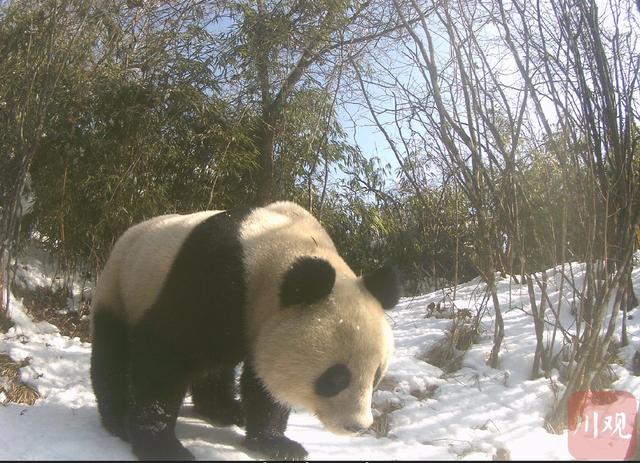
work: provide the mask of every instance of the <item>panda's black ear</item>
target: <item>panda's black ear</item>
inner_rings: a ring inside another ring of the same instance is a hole
[[[330,263],[323,259],[311,256],[306,256],[300,258],[293,263],[285,273],[283,279],[280,290],[281,307],[286,307],[298,304],[311,304],[320,300],[329,295],[333,288],[335,281],[335,270]]]
[[[384,310],[392,309],[398,303],[400,296],[400,287],[398,274],[396,268],[392,265],[386,264],[374,272],[363,275],[364,285],[368,290],[380,303]]]

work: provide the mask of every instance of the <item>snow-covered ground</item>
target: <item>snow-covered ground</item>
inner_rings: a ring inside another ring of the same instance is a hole
[[[446,372],[421,360],[429,348],[445,337],[452,321],[446,318],[425,317],[427,304],[452,297],[452,289],[401,301],[388,315],[395,334],[396,351],[388,373],[374,397],[375,413],[384,412],[389,429],[384,438],[372,434],[356,437],[337,436],[325,431],[314,417],[300,410],[291,415],[287,435],[305,446],[311,460],[456,459],[492,459],[498,456],[513,459],[570,459],[566,433],[559,435],[547,433],[543,426],[544,417],[562,387],[554,378],[529,380],[535,346],[535,337],[527,289],[507,278],[498,281],[499,297],[504,316],[505,334],[498,370],[486,365],[491,347],[493,316],[484,316],[484,334],[464,355],[460,370]],[[0,460],[54,459],[58,460],[133,459],[128,444],[111,436],[101,427],[89,378],[90,344],[61,335],[56,327],[46,322],[31,322],[20,300],[12,298],[10,314],[16,324],[7,334],[0,334],[0,353],[5,352],[18,361],[30,357],[30,364],[21,370],[22,379],[37,387],[41,397],[34,406],[11,404],[0,406]],[[242,445],[243,430],[237,427],[217,428],[197,418],[187,397],[177,427],[177,435],[198,459],[247,460],[262,457],[245,451]],[[454,307],[476,311],[484,298],[484,285],[474,280],[457,288]],[[560,300],[561,316],[570,328],[572,296],[558,293],[559,269],[549,269],[549,294],[554,306]],[[628,325],[630,345],[620,353],[628,369],[633,355],[640,347],[640,313],[634,313]],[[640,378],[632,375],[623,366],[613,365],[618,378],[612,387],[629,391],[640,399]],[[23,284],[33,286],[48,282],[36,260],[21,270]],[[636,293],[640,295],[640,269],[636,268],[632,276]],[[581,264],[572,264],[571,268],[578,284],[584,268]]]

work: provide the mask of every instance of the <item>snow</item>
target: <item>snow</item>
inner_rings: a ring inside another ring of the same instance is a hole
[[[315,417],[300,410],[293,411],[286,434],[306,447],[311,460],[361,460],[492,459],[498,454],[505,454],[512,459],[571,459],[567,443],[567,433],[556,435],[544,431],[544,417],[563,388],[556,378],[530,380],[535,344],[535,337],[527,288],[508,277],[498,279],[497,286],[504,319],[505,333],[498,369],[490,368],[487,363],[492,344],[493,312],[491,300],[486,299],[484,285],[477,279],[459,286],[452,301],[453,289],[443,290],[419,297],[403,299],[388,315],[395,335],[396,349],[389,370],[374,398],[374,414],[385,413],[390,427],[386,436],[378,437],[372,433],[357,437],[337,436],[325,431]],[[21,379],[37,387],[41,397],[33,406],[10,404],[0,407],[0,460],[125,460],[134,458],[128,444],[110,435],[101,427],[89,377],[91,344],[61,335],[56,327],[46,322],[33,323],[19,299],[11,298],[10,315],[16,325],[0,337],[0,352],[6,352],[16,361],[30,358],[29,364],[21,370]],[[428,349],[446,336],[452,320],[425,316],[426,305],[444,300],[451,306],[470,309],[474,315],[484,300],[487,305],[480,340],[464,354],[460,370],[447,372],[421,360]],[[217,428],[194,415],[189,396],[185,402],[176,429],[177,436],[198,459],[259,460],[262,456],[245,450],[242,445],[243,430],[237,427]],[[634,314],[628,323],[630,345],[619,351],[625,365],[612,365],[618,377],[612,388],[629,391],[640,399],[640,378],[629,373],[631,359],[640,346],[640,314]],[[560,289],[562,266],[547,271],[550,298],[569,332],[575,329],[570,311],[573,297],[565,280],[562,295]],[[23,286],[34,287],[52,283],[37,259],[21,267],[19,277]],[[576,287],[581,287],[584,264],[574,263],[564,265],[565,274],[573,273]],[[635,268],[632,277],[636,293],[640,295],[640,268]],[[562,341],[559,333],[555,340],[558,352]],[[546,329],[545,336],[550,339],[551,329]]]

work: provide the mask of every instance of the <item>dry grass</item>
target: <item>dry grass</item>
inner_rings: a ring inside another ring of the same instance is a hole
[[[510,461],[512,458],[509,450],[505,448],[498,448],[495,455],[491,458],[495,461]]]
[[[27,365],[26,360],[22,362],[18,363],[14,362],[8,355],[4,353],[0,353],[0,377],[7,379],[14,379],[18,377],[20,368]]]
[[[16,297],[22,298],[25,307],[35,322],[40,321],[46,321],[54,325],[60,330],[61,334],[71,337],[79,337],[83,342],[90,342],[90,325],[88,316],[90,309],[90,304],[86,301],[76,310],[67,310],[67,301],[69,293],[61,288],[54,289],[47,287],[39,287],[34,290],[29,290],[22,288],[14,288],[13,292]]]
[[[13,383],[8,389],[2,388],[5,393],[7,402],[18,403],[28,405],[33,405],[40,397],[40,396],[37,390],[31,386],[27,384],[19,382],[20,383]]]
[[[403,405],[398,401],[386,399],[380,403],[374,404],[372,408],[374,421],[368,432],[373,434],[376,438],[389,437],[389,432],[391,428],[391,421],[390,414],[395,411],[400,409]],[[393,391],[397,385],[397,382],[390,377],[384,376],[376,389],[380,391]]]
[[[370,428],[377,438],[388,437],[389,432],[390,428],[389,421],[389,413],[382,413],[374,417],[373,425]]]
[[[20,380],[20,368],[28,365],[30,360],[29,358],[19,362],[15,362],[11,357],[4,353],[0,353],[0,403],[3,405],[10,402],[15,403],[20,403],[28,405],[33,405],[40,396],[36,389]]]
[[[611,389],[613,384],[618,378],[612,368],[608,365],[607,365],[599,371],[593,378],[591,386],[592,390],[600,390]]]
[[[387,376],[383,376],[383,377],[380,381],[376,389],[376,390],[383,391],[393,391],[396,386],[397,386],[397,382],[391,377]]]
[[[374,421],[370,429],[377,438],[389,437],[390,426],[391,420],[389,415],[394,411],[395,411],[403,407],[398,403],[390,401],[386,401],[380,406],[373,408],[374,416]]]
[[[590,390],[601,390],[610,389],[612,385],[618,378],[611,366],[613,364],[624,365],[624,360],[619,356],[618,352],[619,346],[611,342],[606,353],[604,365],[599,371],[595,373],[590,386]],[[568,384],[575,364],[570,362],[571,350],[571,344],[565,344],[562,349],[551,362],[551,366],[560,372],[559,381],[563,384]]]
[[[416,389],[410,391],[411,395],[420,401],[423,401],[427,399],[432,397],[437,391],[439,387],[438,385],[428,385],[424,390]]]
[[[446,304],[442,301],[436,303],[431,301],[425,308],[425,314],[423,318],[432,318],[443,319],[441,318],[452,319],[454,316],[454,307],[450,305]]]
[[[418,357],[420,359],[443,370],[448,373],[459,370],[461,367],[463,355],[455,350],[448,336],[446,338],[436,343],[432,346],[422,355]]]
[[[478,341],[479,331],[479,325],[475,318],[469,316],[468,311],[460,310],[456,311],[449,329],[444,339],[436,343],[432,346],[422,355],[417,358],[438,367],[449,373],[460,369],[464,352],[469,349],[472,344]]]

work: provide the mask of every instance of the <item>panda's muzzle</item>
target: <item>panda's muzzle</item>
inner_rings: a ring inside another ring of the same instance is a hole
[[[356,435],[365,433],[373,424],[373,417],[369,412],[368,416],[355,416],[331,417],[323,416],[320,414],[316,414],[326,429],[335,434],[344,435]]]

